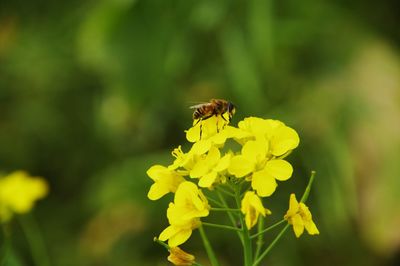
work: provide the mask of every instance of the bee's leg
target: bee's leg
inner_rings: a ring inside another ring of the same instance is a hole
[[[219,115],[221,116],[223,120],[229,123],[230,121],[226,119],[223,115],[224,114]]]
[[[192,127],[196,126],[202,119],[197,119],[197,121]]]
[[[201,122],[200,127],[200,135],[199,140],[201,140],[202,136],[202,125],[203,125]]]

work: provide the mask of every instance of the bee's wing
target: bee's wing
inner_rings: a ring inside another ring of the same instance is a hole
[[[210,105],[212,103],[199,103],[201,104],[197,104],[189,107],[191,109],[196,109],[200,108],[204,106]]]

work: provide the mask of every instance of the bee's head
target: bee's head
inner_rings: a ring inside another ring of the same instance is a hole
[[[228,102],[228,111],[230,119],[231,119],[234,114],[235,114],[236,110],[236,108],[234,104],[230,102]]]

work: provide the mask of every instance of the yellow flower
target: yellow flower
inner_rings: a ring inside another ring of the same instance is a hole
[[[149,199],[154,200],[160,199],[161,197],[170,192],[175,192],[180,183],[184,181],[184,178],[179,174],[173,170],[171,170],[166,167],[159,165],[155,165],[148,169],[147,174],[154,182],[149,191],[147,195]]]
[[[190,236],[193,229],[197,228],[200,224],[199,217],[203,217],[208,216],[210,207],[207,200],[203,194],[194,183],[186,181],[181,183],[176,191],[173,203],[170,203],[167,212],[167,217],[170,224],[160,235],[159,238],[162,242],[168,240],[169,246],[174,247],[184,243]]]
[[[253,189],[256,190],[258,195],[262,197],[270,196],[276,190],[277,184],[276,179],[280,181],[285,181],[291,177],[293,170],[291,164],[284,160],[268,156],[269,144],[264,138],[258,138],[255,140],[250,140],[245,143],[242,148],[241,154],[233,157],[230,164],[228,171],[232,174],[239,178],[247,176],[248,179],[251,180]]]
[[[0,179],[0,221],[7,221],[11,218],[13,213],[21,214],[29,212],[33,207],[35,201],[40,199],[46,196],[48,192],[48,186],[45,180],[41,178],[37,177],[30,177],[26,172],[20,171],[16,171]]]
[[[160,235],[159,236],[159,240],[164,241],[168,240],[168,245],[171,247],[175,247],[182,244],[187,241],[190,237],[192,233],[192,231],[200,226],[200,221],[198,218],[194,218],[190,220],[183,224],[176,225],[172,225],[172,224],[162,231]]]
[[[240,129],[227,125],[227,121],[223,120],[220,116],[213,116],[208,119],[203,120],[193,126],[193,127],[186,131],[186,136],[188,141],[194,143],[189,153],[200,155],[205,153],[213,146],[220,148],[224,145],[227,139],[232,138],[240,133]],[[225,117],[228,114],[224,114]]]
[[[197,161],[193,168],[190,172],[190,178],[200,178],[198,185],[201,187],[206,187],[210,188],[217,180],[219,173],[223,172],[228,168],[230,160],[231,154],[228,153],[221,158],[220,150],[214,146],[209,150],[207,155]]]
[[[293,225],[293,229],[296,237],[300,237],[300,236],[304,231],[304,227],[310,235],[320,234],[315,224],[312,220],[312,215],[307,206],[303,202],[298,203],[295,194],[292,193],[290,196],[289,209],[284,217],[288,222],[289,224]]]
[[[239,122],[238,127],[243,132],[235,134],[235,138],[240,140],[238,141],[243,144],[246,140],[258,138],[265,138],[269,143],[269,153],[274,156],[284,156],[289,152],[297,147],[299,143],[299,136],[295,130],[287,126],[283,123],[281,121],[269,119],[265,119],[254,117],[249,117]]]
[[[175,265],[180,266],[189,266],[193,264],[195,260],[195,256],[184,251],[178,247],[173,247],[169,249],[170,254],[168,257],[168,261],[169,261]]]
[[[252,191],[248,191],[243,198],[241,204],[241,210],[244,215],[245,213],[245,220],[247,228],[250,229],[257,223],[260,214],[265,217],[267,213],[268,215],[271,214],[270,210],[264,208],[261,199]]]
[[[199,141],[201,136],[201,139],[207,139],[215,135],[223,130],[228,123],[229,119],[229,115],[227,113],[223,114],[223,115],[225,119],[218,115],[219,116],[212,116],[207,119],[203,120],[194,120],[193,123],[193,127],[186,131],[186,136],[188,141],[191,142],[195,142]]]

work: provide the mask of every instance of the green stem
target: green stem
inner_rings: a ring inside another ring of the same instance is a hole
[[[243,243],[242,241],[244,252],[244,266],[248,266],[252,265],[252,245],[248,229],[245,223],[244,218],[242,213],[241,212],[239,216],[241,224],[243,230],[242,231]],[[238,186],[235,191],[235,200],[238,208],[240,209],[241,204],[240,199],[240,187]]]
[[[8,265],[8,258],[10,253],[11,247],[11,233],[8,227],[8,224],[1,224],[3,235],[3,240],[4,240],[2,248],[0,264],[1,266],[5,266]]]
[[[256,243],[256,249],[254,257],[256,259],[258,257],[264,242],[263,237],[264,237],[263,234],[259,234],[259,233],[263,231],[264,227],[264,217],[259,217],[258,222],[257,230],[258,232],[258,237]],[[253,238],[251,237],[250,237],[251,239]]]
[[[168,245],[162,241],[160,241],[156,236],[155,238],[154,236],[153,241],[159,244],[165,248],[169,251],[170,249],[169,245]]]
[[[282,220],[262,230],[257,232],[256,234],[250,236],[251,240],[252,239],[258,236],[262,235],[266,232],[269,231],[274,228],[280,225],[285,222],[287,221],[284,219],[282,219]]]
[[[316,171],[312,170],[314,171],[311,171],[311,175],[307,186],[302,196],[301,201],[301,202],[305,203],[308,198],[311,188],[313,182],[315,177]]]
[[[212,198],[208,196],[206,196],[207,200],[211,201],[212,202],[218,206],[219,207],[225,207],[223,204]]]
[[[212,208],[209,210],[214,211],[220,211],[235,212],[240,212],[240,211],[239,209],[229,208]]]
[[[31,213],[29,213],[19,218],[19,222],[28,242],[34,263],[37,266],[50,266],[50,261],[46,249],[44,240],[39,227]]]
[[[211,266],[219,266],[219,264],[216,257],[213,249],[206,235],[202,225],[201,224],[199,228],[198,228],[205,248],[211,264]]]
[[[237,231],[241,232],[242,230],[243,229],[238,229],[240,228],[225,225],[217,224],[212,223],[202,222],[202,225],[206,226],[219,228],[224,229],[230,230]]]
[[[233,213],[229,212],[227,212],[227,214],[231,222],[234,227],[237,227],[237,221],[234,216]],[[228,208],[228,205],[225,199],[222,194],[218,191],[216,191],[219,198],[223,204],[224,206]],[[241,233],[239,232],[237,232],[237,234],[242,244],[243,244],[243,238]]]
[[[228,191],[221,187],[216,187],[216,189],[220,191],[229,196],[234,197],[236,196],[232,193]]]
[[[281,231],[277,236],[266,249],[256,260],[253,265],[254,266],[255,266],[259,265],[264,258],[270,251],[280,239],[284,234],[289,227],[291,225],[287,224]]]

